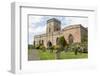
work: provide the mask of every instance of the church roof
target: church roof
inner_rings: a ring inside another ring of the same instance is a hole
[[[73,24],[75,25],[70,25],[62,29],[63,31],[66,30],[75,28],[79,28],[78,27],[83,29],[88,30],[80,24]]]

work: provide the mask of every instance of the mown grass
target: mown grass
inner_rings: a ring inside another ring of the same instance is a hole
[[[60,53],[60,59],[77,59],[88,58],[88,53],[79,53],[76,55],[75,56],[74,52],[70,51],[67,52],[63,51]],[[38,55],[41,61],[42,60],[52,60],[56,59],[56,54],[55,51],[56,53],[55,49],[52,54],[50,51],[51,50],[44,50],[46,51],[40,50],[36,50],[38,51]],[[28,55],[31,55],[32,49],[29,49],[28,51]],[[33,48],[33,50],[34,50],[34,49]]]
[[[86,53],[79,53],[76,55],[75,56],[74,52],[63,52],[65,51],[61,52],[61,54],[60,58],[63,59],[75,59],[84,58],[88,58],[88,54]]]
[[[66,52],[62,51],[60,55],[60,59],[77,59],[84,58],[88,58],[88,54],[86,53],[79,53],[76,55],[75,56],[74,52]],[[40,55],[38,55],[40,58],[40,60],[51,60],[56,59],[56,53],[55,52],[51,53],[47,50],[44,52],[40,50],[39,50],[38,54]]]
[[[55,53],[51,53],[48,51],[43,52],[40,50],[39,49],[39,54],[40,60],[50,60],[55,59]]]

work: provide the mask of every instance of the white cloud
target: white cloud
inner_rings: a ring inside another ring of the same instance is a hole
[[[41,34],[45,33],[46,27],[47,26],[41,26],[39,27],[35,29],[34,28],[34,33],[35,35],[40,34]]]
[[[29,23],[35,23],[39,22],[42,18],[44,16],[28,16],[30,17],[29,20],[30,18]]]
[[[46,33],[46,25],[44,26],[40,26],[37,28],[33,28],[29,27],[29,43],[32,44],[34,40],[34,36],[37,35],[43,34]]]
[[[88,18],[83,18],[71,17],[70,20],[71,20],[69,24],[69,25],[78,24],[82,24],[82,26],[87,27],[88,27]]]
[[[29,33],[33,33],[34,35],[37,34],[35,35],[39,34],[47,32],[46,31],[46,25],[44,26],[40,26],[37,28],[35,28],[29,27]]]

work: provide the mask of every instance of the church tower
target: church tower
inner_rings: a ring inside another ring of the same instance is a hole
[[[58,31],[62,30],[61,29],[61,23],[58,19],[52,18],[53,19],[49,19],[47,22],[46,34],[47,32],[48,34],[51,33]]]

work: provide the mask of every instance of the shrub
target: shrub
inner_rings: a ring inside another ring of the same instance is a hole
[[[64,49],[65,53],[66,52],[69,50],[69,46],[67,44]]]
[[[41,47],[38,45],[36,45],[35,48],[38,49]]]
[[[67,43],[64,37],[65,36],[60,36],[62,37],[59,37],[59,42],[58,43],[60,44],[57,44],[61,46],[64,47],[68,44]]]
[[[44,45],[42,45],[38,48],[40,49],[44,52],[46,49]]]
[[[52,46],[54,50],[56,50],[61,46],[57,45],[54,45]]]

